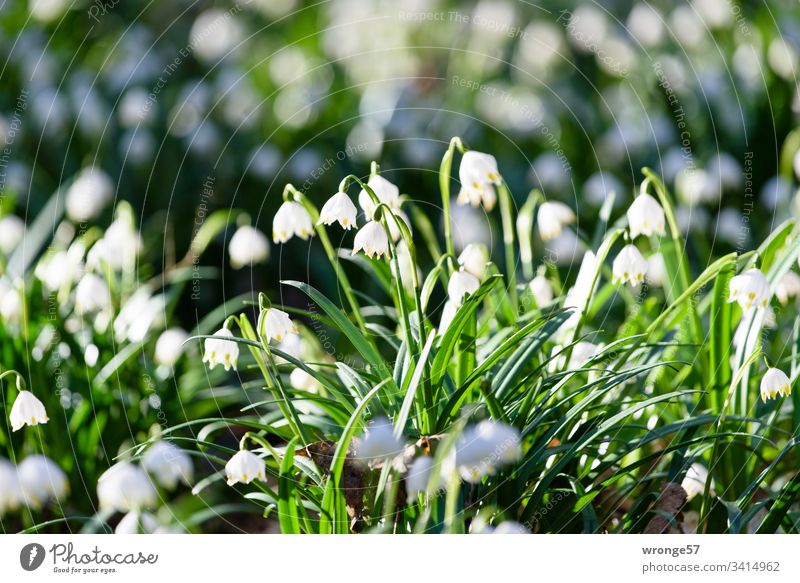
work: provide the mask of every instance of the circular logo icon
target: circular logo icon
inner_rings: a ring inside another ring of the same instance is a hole
[[[27,571],[33,571],[40,567],[44,560],[46,555],[44,547],[37,543],[30,543],[23,547],[20,553],[20,563],[23,569]]]

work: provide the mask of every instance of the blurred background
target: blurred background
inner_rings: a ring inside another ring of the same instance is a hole
[[[101,167],[113,180],[117,200],[129,201],[139,216],[146,250],[139,267],[167,264],[185,253],[194,232],[212,210],[236,207],[246,210],[253,224],[269,234],[284,183],[291,182],[321,204],[348,172],[367,176],[370,161],[379,160],[383,174],[416,200],[436,205],[438,164],[451,136],[460,135],[470,147],[494,154],[520,205],[534,186],[579,211],[581,229],[589,230],[607,193],[614,191],[619,213],[630,199],[644,164],[653,167],[679,195],[681,227],[699,233],[690,251],[702,262],[724,250],[747,248],[793,211],[794,179],[791,161],[782,160],[781,148],[800,111],[795,74],[800,53],[800,10],[795,0],[740,2],[736,0],[559,2],[406,0],[330,0],[314,3],[291,0],[124,2],[116,0],[7,0],[0,4],[0,121],[2,213],[15,213],[30,223],[58,188],[87,166]],[[198,304],[186,309],[185,319],[212,309],[221,299],[251,289],[274,289],[279,278],[320,278],[316,285],[334,284],[330,273],[306,275],[303,261],[285,261],[297,253],[314,255],[323,251],[296,239],[273,250],[270,263],[203,282]],[[481,212],[460,208],[454,220],[466,239],[495,243],[491,221]],[[570,262],[576,238],[568,233],[551,243],[562,263]],[[223,266],[224,239],[216,240],[203,261]],[[742,240],[742,222],[752,214],[758,204],[748,240]]]

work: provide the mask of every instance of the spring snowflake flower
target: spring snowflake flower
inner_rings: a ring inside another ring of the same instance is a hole
[[[360,251],[369,257],[381,257],[389,254],[389,242],[388,237],[382,225],[375,221],[368,221],[356,234],[354,241],[353,255]]]
[[[640,235],[651,236],[655,234],[663,236],[665,233],[665,214],[660,204],[650,194],[639,194],[635,199],[627,211],[627,216],[631,238],[634,239]]]
[[[165,319],[166,300],[162,294],[153,296],[147,287],[141,287],[125,302],[114,322],[113,327],[115,336],[120,340],[127,340],[131,342],[140,342],[146,338],[151,328],[155,326],[157,322]]]
[[[774,399],[779,395],[785,397],[791,395],[791,382],[787,375],[779,369],[775,368],[769,368],[762,378],[760,386],[761,399],[765,402],[769,399]]]
[[[259,329],[268,342],[274,340],[280,342],[291,334],[297,334],[298,330],[296,326],[291,320],[287,313],[277,308],[269,307],[262,316],[263,320],[260,325]]]
[[[395,457],[401,453],[403,449],[403,442],[394,435],[394,430],[391,421],[386,418],[379,418],[369,426],[364,437],[359,442],[356,449],[356,454],[357,458],[367,462],[378,461],[388,457]]]
[[[24,298],[21,290],[12,285],[7,285],[0,293],[0,319],[7,324],[18,325],[21,320],[24,304]]]
[[[529,288],[533,296],[537,306],[541,308],[550,304],[554,298],[554,292],[552,286],[547,278],[542,275],[538,275],[529,282]]]
[[[229,243],[228,250],[231,266],[235,269],[262,263],[267,261],[269,257],[270,251],[269,243],[266,235],[259,230],[249,225],[243,225],[236,230]]]
[[[10,462],[4,458],[0,458],[0,519],[8,512],[16,510],[23,500],[16,467]]]
[[[775,294],[780,303],[783,305],[787,304],[790,298],[797,296],[800,292],[800,275],[792,271],[789,271],[782,277],[775,289]]]
[[[9,416],[10,421],[13,431],[17,431],[26,425],[33,426],[40,424],[46,424],[49,420],[43,403],[29,391],[23,389],[17,396],[11,409]]]
[[[157,364],[170,367],[174,366],[177,361],[183,353],[184,349],[184,344],[189,337],[188,333],[184,330],[177,327],[173,327],[162,332],[155,344],[154,355],[154,359]]]
[[[417,275],[417,280],[421,280],[422,276],[421,270],[416,266],[412,260],[410,251],[405,241],[401,240],[396,246],[395,249],[399,266],[399,276],[405,289],[413,292],[414,276],[415,270]],[[390,262],[390,268],[391,272],[394,277],[399,277],[394,262]]]
[[[537,214],[537,224],[540,236],[543,241],[549,241],[561,235],[564,226],[575,222],[576,216],[572,209],[565,204],[560,202],[553,202],[549,201],[541,204]]]
[[[500,535],[511,534],[515,535],[524,534],[530,534],[530,531],[523,525],[515,521],[503,521],[494,528],[491,532],[491,534],[502,534]]]
[[[78,223],[87,221],[97,217],[111,200],[114,193],[114,186],[109,176],[99,169],[93,168],[87,168],[80,173],[67,190],[65,203],[66,213],[71,220]]]
[[[375,175],[368,180],[367,184],[375,193],[380,203],[386,204],[393,210],[399,210],[400,206],[399,188],[388,180],[379,175]],[[359,204],[364,212],[368,221],[373,220],[376,206],[372,198],[366,190],[362,189],[359,194],[358,198]]]
[[[458,441],[456,448],[456,463],[459,473],[464,480],[471,483],[479,482],[484,476],[494,474],[498,467],[517,461],[521,454],[519,433],[515,428],[493,420],[485,420],[472,427],[467,429]]]
[[[470,204],[475,207],[482,204],[488,211],[492,210],[496,203],[497,197],[494,186],[501,183],[501,177],[497,167],[496,159],[488,154],[472,151],[464,152],[459,169],[459,179],[461,183],[461,189],[456,200],[460,204]]]
[[[413,461],[405,477],[405,489],[407,493],[407,501],[410,503],[417,499],[418,495],[428,493],[428,487],[434,466],[434,459],[428,456],[420,456]]]
[[[648,263],[636,247],[631,244],[627,244],[620,252],[615,259],[612,266],[612,277],[613,283],[629,283],[634,288],[643,282],[648,268]]]
[[[403,236],[399,226],[399,221],[403,222],[410,233],[411,231],[411,226],[410,221],[406,213],[401,210],[392,210],[394,216],[387,216],[387,224],[389,228],[389,233],[393,241],[398,241]]]
[[[156,490],[147,474],[138,465],[125,461],[121,461],[112,466],[102,474],[98,480],[97,489],[99,504],[101,509],[128,512],[153,507],[157,504],[157,494]]]
[[[489,259],[489,255],[488,248],[484,245],[480,243],[470,243],[464,249],[458,257],[458,262],[462,269],[480,280],[484,277]]]
[[[729,286],[729,302],[737,301],[743,310],[749,310],[754,307],[760,307],[765,308],[768,304],[771,296],[767,279],[759,269],[750,269],[744,273],[736,276],[731,279]]]
[[[480,286],[480,282],[477,277],[466,271],[459,271],[452,274],[448,283],[448,292],[449,300],[454,303],[457,307],[461,305],[466,297],[476,292]]]
[[[87,255],[87,267],[91,269],[99,269],[102,265],[107,265],[116,271],[121,271],[134,265],[143,245],[141,237],[127,217],[120,217],[113,221],[104,234],[91,248]]]
[[[193,467],[189,455],[182,449],[168,441],[159,440],[152,444],[143,454],[141,465],[161,486],[172,491],[180,481],[187,485],[191,483],[193,476]]]
[[[35,275],[43,284],[47,291],[56,291],[67,285],[71,285],[83,271],[83,257],[85,249],[82,243],[76,242],[66,251],[62,250],[46,253],[42,260],[36,265]]]
[[[75,294],[75,309],[78,314],[82,315],[94,313],[102,311],[111,307],[111,295],[108,287],[103,279],[96,275],[91,273],[87,273],[81,279],[76,287]]]
[[[209,368],[212,369],[218,364],[222,364],[226,372],[232,368],[236,370],[238,361],[239,351],[238,344],[234,341],[221,338],[206,338],[204,344],[204,353],[203,362],[209,363]],[[225,337],[234,338],[233,332],[223,327],[213,335],[217,337]]]
[[[706,482],[708,479],[708,470],[703,464],[695,462],[691,465],[682,481],[681,485],[687,495],[687,500],[690,500],[698,495],[703,495]],[[713,486],[709,491],[713,493]]]
[[[57,464],[47,457],[38,454],[29,456],[20,463],[17,468],[19,483],[23,498],[26,504],[39,508],[51,500],[60,500],[69,492],[69,485],[66,475]]]
[[[23,239],[26,227],[24,221],[15,215],[0,216],[0,251],[3,255],[8,256],[12,253]]]
[[[649,285],[662,288],[666,280],[666,268],[664,258],[661,253],[655,253],[647,259],[647,265],[646,280]]]
[[[147,512],[131,511],[124,515],[115,528],[114,534],[153,534],[159,527],[157,520],[153,515]]]
[[[442,335],[446,332],[457,312],[459,305],[460,305],[449,299],[445,304],[442,311],[438,333]]]
[[[343,229],[348,230],[357,226],[357,209],[347,194],[340,191],[333,195],[323,206],[320,212],[319,225],[327,225],[329,226],[337,221]]]
[[[276,243],[284,243],[291,239],[294,235],[306,240],[313,235],[313,223],[311,217],[304,207],[299,203],[291,201],[287,201],[282,204],[275,215],[273,221],[273,241]]]
[[[266,481],[265,461],[257,455],[247,450],[241,450],[234,455],[226,464],[225,469],[228,485],[233,485],[237,483],[247,484],[256,479]]]

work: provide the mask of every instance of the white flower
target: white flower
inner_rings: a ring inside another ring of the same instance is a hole
[[[415,270],[417,275],[417,280],[421,279],[422,274],[420,269],[416,267],[412,260],[410,251],[405,241],[401,240],[396,246],[395,249],[399,266],[399,276],[405,289],[413,292],[414,276]],[[394,277],[399,277],[394,262],[390,262],[390,268],[391,272]]]
[[[184,344],[189,337],[188,333],[184,330],[177,327],[173,327],[162,332],[155,344],[154,355],[154,359],[157,364],[173,367],[184,351]]]
[[[22,241],[25,234],[25,224],[22,219],[14,215],[0,216],[0,252],[8,257],[16,248],[18,244]]]
[[[754,307],[767,307],[771,296],[767,279],[759,269],[750,269],[744,273],[736,276],[731,279],[729,286],[729,302],[737,301],[743,310],[749,310]]]
[[[16,467],[6,459],[0,457],[0,518],[2,518],[6,512],[16,510],[19,506],[23,499],[17,471]]]
[[[223,338],[206,338],[204,344],[204,353],[203,362],[209,363],[209,368],[212,369],[218,364],[222,364],[226,372],[232,368],[236,370],[238,361],[239,351],[238,345],[235,341],[227,340]],[[213,335],[217,337],[234,337],[233,333],[228,329],[223,327]]]
[[[411,226],[410,221],[406,213],[401,210],[393,210],[392,212],[394,216],[390,216],[387,212],[386,216],[389,233],[393,241],[397,241],[402,237],[402,233],[400,229],[399,222],[402,221],[405,225],[407,229],[411,232]]]
[[[381,176],[375,175],[368,180],[367,184],[374,192],[380,203],[386,204],[393,210],[399,210],[400,206],[399,188],[395,185]],[[366,190],[362,189],[359,194],[358,201],[368,221],[373,221],[376,205],[372,198]]]
[[[789,299],[800,294],[800,275],[792,271],[788,271],[781,279],[776,287],[775,294],[781,304],[785,305]]]
[[[462,158],[459,170],[459,177],[461,188],[457,198],[458,204],[471,204],[474,208],[482,204],[487,211],[491,211],[496,204],[497,196],[493,185],[500,184],[501,179],[494,156],[478,152],[467,151]]]
[[[42,282],[47,291],[56,291],[67,285],[71,285],[79,274],[83,271],[83,257],[85,249],[82,243],[76,242],[66,251],[62,250],[48,252],[36,266],[35,274]]]
[[[689,467],[681,485],[687,495],[687,501],[698,495],[702,495],[705,489],[705,485],[708,478],[708,471],[704,465],[696,462]],[[709,492],[714,492],[712,487]]]
[[[497,467],[517,461],[521,454],[519,433],[515,428],[493,420],[485,420],[472,427],[467,429],[458,441],[456,448],[456,462],[459,473],[464,480],[473,483],[479,482],[483,476],[494,474]]]
[[[491,534],[530,534],[530,531],[523,525],[515,521],[503,521],[494,528],[491,532]]]
[[[293,389],[315,393],[319,392],[320,386],[321,386],[318,380],[313,376],[311,374],[300,368],[296,368],[290,373],[289,382]]]
[[[262,481],[266,481],[265,464],[264,460],[257,455],[247,450],[241,450],[234,455],[226,464],[225,469],[228,485],[233,485],[237,483],[249,484],[253,480],[258,479]]]
[[[16,287],[9,285],[3,285],[4,289],[0,291],[0,319],[6,323],[16,325],[20,323],[24,307],[24,299],[21,290]]]
[[[769,399],[774,399],[779,395],[784,397],[791,395],[791,382],[787,375],[779,369],[775,368],[769,368],[762,378],[760,386],[761,399],[765,402]]]
[[[128,512],[155,506],[157,502],[157,493],[149,477],[138,465],[125,461],[121,461],[112,466],[103,473],[98,480],[97,491],[100,508],[106,510],[114,510],[122,512]]]
[[[663,287],[666,280],[666,268],[664,258],[661,253],[655,253],[647,259],[647,264],[646,280],[649,285],[659,287]]]
[[[620,252],[615,259],[612,266],[612,277],[613,283],[629,283],[634,288],[643,282],[648,268],[648,264],[637,248],[631,244],[627,244]]]
[[[410,503],[417,499],[418,495],[428,493],[428,486],[434,466],[434,459],[428,456],[420,456],[413,461],[405,477],[405,487],[407,494],[407,500]]]
[[[594,276],[597,265],[597,258],[593,252],[588,251],[584,254],[574,286],[568,290],[564,300],[563,307],[570,310],[570,316],[559,329],[559,336],[563,338],[571,330],[576,326],[580,319],[580,312],[584,307],[588,298],[594,292],[593,282]]]
[[[94,168],[86,168],[80,173],[67,190],[65,205],[67,216],[75,222],[84,222],[96,218],[113,197],[114,191],[114,186],[110,178],[102,170]]]
[[[347,194],[340,191],[327,200],[321,209],[318,224],[330,225],[334,222],[338,222],[343,229],[349,230],[354,227],[357,227],[357,209]]]
[[[40,507],[50,500],[60,500],[69,492],[69,486],[66,475],[57,464],[45,456],[39,454],[28,456],[17,466],[17,473],[20,487],[24,501],[34,507]]]
[[[570,207],[560,202],[553,202],[549,201],[541,204],[537,214],[537,224],[540,236],[543,241],[548,241],[557,237],[561,234],[564,226],[573,223],[576,218],[575,214]]]
[[[399,438],[395,437],[393,427],[391,421],[386,418],[379,418],[369,426],[364,437],[359,442],[356,449],[356,457],[361,460],[369,462],[374,461],[379,461],[388,457],[394,457],[400,454],[403,448],[403,443]]]
[[[448,292],[449,300],[454,303],[457,307],[462,304],[466,296],[473,294],[479,289],[480,283],[477,277],[465,271],[459,271],[452,274],[448,283]]]
[[[537,275],[529,284],[529,288],[535,300],[537,307],[542,307],[546,306],[552,302],[554,297],[554,292],[552,286],[547,278],[542,275]]]
[[[26,425],[33,426],[40,424],[46,424],[49,420],[43,403],[29,391],[23,389],[17,396],[11,409],[9,416],[10,421],[13,431],[17,431]]]
[[[354,241],[353,255],[360,251],[369,257],[380,257],[389,252],[389,244],[388,237],[382,225],[375,221],[368,221],[356,234]]]
[[[95,274],[87,273],[82,277],[77,286],[75,292],[75,309],[78,314],[82,315],[89,314],[101,311],[111,307],[111,294],[104,280]]]
[[[451,300],[448,300],[445,304],[442,311],[438,333],[444,335],[456,314],[460,304],[457,304]]]
[[[168,441],[159,440],[152,444],[144,453],[141,464],[144,469],[155,478],[160,485],[170,490],[175,489],[179,480],[188,486],[191,482],[193,477],[193,467],[189,455],[182,449]]]
[[[458,262],[462,269],[479,279],[484,277],[489,259],[489,252],[485,245],[478,243],[470,243],[464,249],[458,257]]]
[[[284,243],[291,239],[294,235],[306,240],[313,235],[313,223],[311,217],[304,207],[298,202],[288,201],[283,203],[276,213],[273,220],[273,241],[276,243]]]
[[[152,296],[150,290],[145,287],[141,287],[125,302],[114,322],[113,327],[115,335],[119,340],[127,340],[131,342],[139,342],[145,339],[149,331],[159,320],[164,322],[166,302],[163,295]]]
[[[651,236],[655,234],[663,236],[665,233],[665,215],[664,211],[658,202],[650,195],[645,193],[637,196],[627,211],[627,216],[631,238],[634,239],[639,235]]]
[[[92,246],[87,255],[87,267],[94,269],[107,265],[117,271],[132,267],[142,247],[141,237],[127,217],[119,217],[110,225],[103,236]]]
[[[266,236],[259,230],[251,226],[245,225],[238,228],[231,238],[228,246],[228,250],[231,266],[236,269],[251,265],[259,264],[268,260],[270,252],[269,242]]]
[[[124,515],[115,528],[114,534],[153,534],[159,527],[158,523],[153,515],[147,512],[131,511]]]
[[[259,324],[259,331],[266,339],[268,343],[273,340],[280,342],[291,334],[297,334],[298,330],[296,326],[291,320],[287,313],[279,309],[270,307],[265,312],[260,315],[261,321]]]
[[[597,354],[600,350],[600,346],[586,341],[581,341],[574,345],[571,353],[568,367],[571,369],[576,369],[581,367]]]

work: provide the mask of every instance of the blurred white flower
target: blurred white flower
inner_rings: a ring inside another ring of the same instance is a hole
[[[226,464],[225,469],[228,485],[233,485],[237,483],[247,484],[256,479],[266,482],[266,477],[265,464],[264,460],[257,455],[247,450],[239,450]]]
[[[442,311],[438,333],[444,335],[456,314],[460,304],[456,303],[449,299],[445,304]]]
[[[7,325],[11,325],[16,326],[20,324],[24,307],[24,297],[21,289],[16,286],[6,282],[5,280],[0,280],[0,319]]]
[[[281,206],[276,213],[273,220],[273,241],[276,243],[284,243],[291,239],[293,236],[297,236],[304,240],[306,240],[315,233],[311,217],[304,207],[299,203],[291,201],[286,201]]]
[[[82,277],[77,286],[75,292],[75,310],[80,315],[85,315],[101,311],[111,307],[111,294],[104,280],[95,274],[87,273]]]
[[[7,215],[0,218],[0,252],[4,255],[9,256],[16,248],[23,239],[26,229],[24,221],[15,215]]]
[[[475,293],[480,288],[480,282],[477,277],[465,271],[459,271],[452,274],[448,283],[448,293],[449,301],[454,303],[456,307],[460,306],[463,302],[465,297]]]
[[[568,368],[575,369],[582,367],[584,365],[600,351],[601,347],[590,342],[585,341],[581,341],[574,345],[571,353]]]
[[[400,206],[399,188],[388,180],[379,175],[375,175],[368,180],[367,184],[374,192],[380,203],[386,204],[393,210],[399,210]],[[372,198],[366,190],[362,189],[359,194],[358,198],[359,204],[364,212],[367,220],[371,222],[374,218],[376,206]]]
[[[703,495],[706,482],[708,478],[708,472],[705,466],[699,462],[695,462],[689,467],[681,485],[687,495],[687,501],[699,495]],[[713,487],[711,487],[710,492],[713,492]]]
[[[779,396],[785,397],[791,395],[791,382],[787,375],[779,369],[770,367],[765,373],[762,378],[760,385],[760,393],[762,401],[766,402],[769,399],[773,399]]]
[[[84,360],[85,364],[89,367],[93,367],[97,364],[99,357],[99,348],[94,344],[90,344],[85,347],[84,353]]]
[[[121,512],[137,511],[146,508],[154,507],[157,503],[157,494],[156,490],[147,474],[138,465],[125,461],[120,461],[109,468],[98,478],[97,491],[100,508],[104,510],[115,510]]]
[[[75,243],[66,251],[61,250],[46,253],[35,268],[35,274],[42,282],[47,291],[56,291],[65,286],[72,284],[83,271],[83,255],[85,250],[82,243]]]
[[[665,214],[660,204],[650,195],[645,193],[637,196],[627,211],[627,216],[631,239],[635,239],[638,235],[644,235],[649,237],[655,234],[663,236],[665,233]]]
[[[222,58],[242,40],[244,34],[240,23],[233,10],[224,10],[217,8],[211,8],[200,13],[192,25],[189,35],[189,46],[200,59],[208,63],[216,61]]]
[[[515,428],[493,420],[484,420],[476,425],[466,429],[458,441],[456,447],[456,463],[459,473],[464,480],[471,483],[479,482],[484,476],[494,474],[498,467],[517,461],[521,454],[519,433]]]
[[[203,362],[209,363],[209,368],[212,369],[218,364],[222,364],[226,372],[232,368],[236,370],[238,361],[239,351],[238,343],[222,338],[206,338],[204,344],[204,353]],[[224,327],[213,334],[217,337],[225,337],[234,338],[233,333],[228,329]]]
[[[666,280],[666,268],[664,258],[661,253],[653,253],[647,260],[647,265],[646,280],[649,285],[659,287],[663,287]]]
[[[434,459],[428,456],[420,456],[413,461],[405,477],[405,488],[407,495],[407,501],[410,503],[416,500],[419,494],[424,494],[428,493],[428,487],[430,479],[434,466]]]
[[[231,266],[236,269],[265,262],[268,260],[270,253],[269,243],[267,237],[260,230],[248,225],[244,225],[239,227],[231,238],[228,246],[228,250]]]
[[[400,277],[403,285],[406,290],[413,291],[414,281],[414,271],[416,271],[418,281],[422,278],[422,273],[420,269],[416,267],[412,259],[410,251],[405,241],[401,240],[395,247],[400,274],[398,274],[394,262],[389,263],[391,272],[394,277]]]
[[[407,214],[403,211],[398,209],[392,210],[392,215],[386,214],[386,219],[389,229],[389,233],[393,241],[398,241],[402,236],[401,228],[398,224],[402,221],[410,233],[411,231],[411,224]]]
[[[142,511],[131,511],[124,515],[115,528],[114,533],[127,535],[134,534],[153,534],[159,527],[158,522],[152,514]]]
[[[357,232],[354,241],[353,255],[360,251],[369,257],[381,257],[389,254],[389,242],[387,234],[382,225],[376,221],[370,220]]]
[[[614,260],[612,267],[612,275],[613,283],[628,283],[634,288],[643,282],[648,268],[648,263],[634,245],[628,244],[622,249]]]
[[[626,23],[628,30],[633,37],[645,47],[653,47],[661,43],[665,35],[665,25],[662,15],[656,8],[649,4],[644,2],[637,2],[632,8],[628,15]]]
[[[41,22],[45,23],[53,21],[62,16],[69,7],[70,3],[66,0],[30,0],[29,7],[32,18]]]
[[[529,288],[533,296],[536,303],[536,306],[540,308],[548,305],[554,300],[554,292],[552,286],[547,278],[543,275],[538,275],[529,282]]]
[[[126,340],[132,342],[141,342],[146,338],[150,329],[160,322],[165,320],[166,301],[163,295],[152,295],[147,287],[140,287],[123,305],[114,321],[113,327],[115,336],[118,340]]]
[[[111,200],[114,194],[114,184],[106,173],[97,168],[86,168],[80,172],[68,189],[66,195],[66,215],[75,222],[84,222],[96,218]]]
[[[576,217],[571,208],[560,202],[547,201],[540,205],[537,215],[537,224],[540,236],[543,241],[548,241],[557,237],[561,234],[564,226],[573,223]]]
[[[356,448],[356,457],[363,461],[370,462],[379,461],[388,457],[395,457],[401,453],[404,445],[401,439],[395,437],[393,425],[389,419],[385,418],[379,418],[369,425],[364,436],[359,441]]]
[[[530,531],[523,525],[515,521],[503,521],[494,528],[491,532],[491,534],[530,534]]]
[[[744,273],[736,276],[731,279],[729,286],[729,302],[737,301],[743,310],[749,310],[754,307],[766,307],[771,297],[768,281],[761,271],[757,269],[750,269]]]
[[[10,423],[13,431],[17,431],[26,425],[31,426],[48,423],[49,419],[43,403],[29,391],[25,390],[21,390],[18,394],[12,406],[9,416]]]
[[[190,335],[182,328],[174,327],[163,331],[156,342],[154,352],[154,360],[158,364],[170,367],[174,366],[177,361],[183,353],[184,349],[184,344]]]
[[[349,230],[354,227],[357,227],[357,209],[348,195],[343,192],[338,192],[326,201],[321,210],[318,224],[330,225],[337,221],[343,229]]]
[[[141,464],[145,471],[152,475],[161,486],[169,490],[174,489],[180,481],[187,485],[191,483],[193,476],[193,468],[191,459],[185,451],[171,442],[160,440],[148,447],[143,456]]]
[[[54,461],[42,455],[37,454],[26,457],[17,467],[18,480],[24,502],[28,505],[38,508],[51,500],[60,500],[69,492],[69,485],[66,475]]]
[[[800,292],[800,275],[793,271],[789,271],[783,275],[775,289],[775,294],[780,303],[783,305],[787,304],[790,298],[797,296]]]
[[[480,280],[484,277],[489,259],[489,255],[488,248],[484,245],[480,243],[470,243],[464,249],[458,257],[458,262],[462,269]]]
[[[287,313],[277,308],[270,307],[261,314],[259,318],[263,319],[259,324],[259,332],[263,335],[267,342],[275,341],[280,342],[289,335],[298,333],[297,327],[292,321]]]
[[[0,519],[8,512],[16,510],[19,506],[23,499],[16,467],[10,462],[4,458],[0,458]]]

